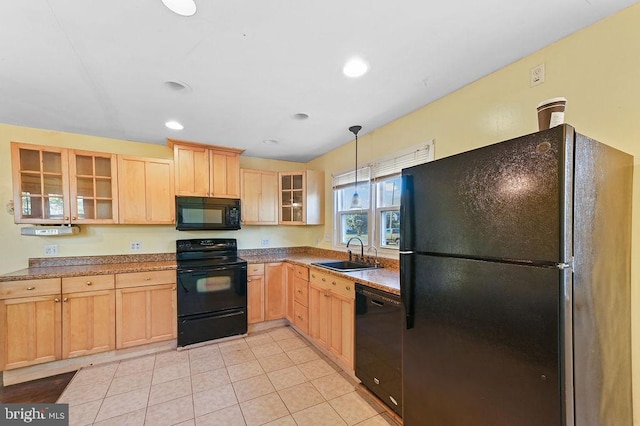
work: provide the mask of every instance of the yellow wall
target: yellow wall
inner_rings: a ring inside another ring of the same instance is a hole
[[[537,131],[536,105],[542,100],[562,96],[568,99],[565,121],[573,125],[577,131],[635,156],[633,207],[632,278],[632,332],[634,371],[634,416],[636,423],[640,420],[640,323],[640,106],[640,3],[629,8],[568,37],[379,129],[362,129],[363,136],[359,138],[359,158],[361,163],[431,139],[435,139],[435,157],[440,158],[503,140]],[[330,194],[330,176],[353,167],[354,146],[353,142],[312,161],[308,168],[324,169],[327,177],[327,190]],[[545,84],[529,88],[529,70],[542,62],[547,67]],[[328,201],[325,229],[316,232],[332,233],[331,206]]]
[[[175,252],[175,240],[210,236],[236,238],[240,248],[259,248],[263,239],[269,239],[269,247],[303,246],[314,240],[310,236],[314,227],[245,226],[239,231],[213,232],[179,232],[172,226],[147,225],[143,226],[123,225],[89,225],[81,226],[81,233],[75,236],[55,237],[20,236],[20,226],[13,223],[13,216],[6,212],[5,206],[12,198],[10,148],[11,141],[97,151],[161,158],[172,158],[173,152],[164,145],[158,145],[44,130],[0,124],[0,274],[14,271],[27,267],[29,258],[44,257],[44,246],[50,244],[59,244],[59,256],[101,255],[129,253],[129,241],[142,241],[142,253],[160,253]],[[260,159],[242,156],[241,161],[241,168],[260,168],[279,171],[304,169],[304,165],[300,163]]]
[[[634,389],[640,384],[640,214],[640,140],[640,3],[570,36],[379,129],[363,129],[359,142],[359,159],[361,164],[390,154],[400,149],[433,139],[436,141],[435,156],[439,158],[538,130],[535,106],[544,99],[560,96],[568,98],[566,120],[580,132],[631,154],[635,156],[632,290]],[[141,240],[145,253],[174,251],[174,239],[203,235],[199,233],[179,233],[170,227],[154,226],[86,226],[81,236],[63,238],[39,237],[21,237],[11,215],[0,212],[0,240],[2,244],[0,260],[0,273],[25,267],[28,257],[41,257],[45,244],[60,244],[60,256],[97,254],[128,253],[128,241]],[[315,169],[324,170],[326,183],[325,226],[307,227],[245,227],[242,231],[220,234],[238,238],[242,248],[260,247],[261,238],[269,238],[272,246],[315,245],[324,235],[333,233],[331,175],[353,169],[354,144],[350,143],[312,161],[306,165],[241,157],[242,167],[275,170]],[[166,147],[0,125],[0,201],[4,204],[11,199],[9,141],[14,140],[33,143],[60,145],[91,150],[104,150],[130,154],[170,158],[171,154]],[[532,89],[528,85],[530,68],[542,63],[546,65],[546,82]],[[640,419],[640,391],[636,391],[634,398],[635,420]],[[332,243],[320,242],[321,246],[330,248]]]

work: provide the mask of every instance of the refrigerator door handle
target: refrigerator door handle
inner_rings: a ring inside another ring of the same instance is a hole
[[[400,270],[401,292],[402,305],[403,305],[405,317],[405,329],[409,330],[414,327],[414,305],[415,277],[413,265],[414,255],[410,252],[405,252],[400,254]]]
[[[401,219],[400,236],[400,252],[414,249],[413,239],[415,227],[414,212],[413,197],[414,193],[413,188],[413,176],[402,174],[402,181],[401,203],[400,214]]]

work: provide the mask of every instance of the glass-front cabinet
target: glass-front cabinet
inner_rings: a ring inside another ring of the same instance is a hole
[[[280,179],[280,217],[281,223],[298,223],[303,224],[305,203],[303,202],[304,198],[304,176],[302,172],[293,173],[281,174]]]
[[[14,218],[16,223],[57,224],[86,223],[114,223],[117,216],[117,180],[115,154],[86,152],[54,147],[11,143],[12,156],[14,201]]]
[[[310,225],[323,224],[324,221],[322,204],[324,191],[324,173],[320,171],[305,170],[297,172],[279,172],[279,224],[302,225]]]

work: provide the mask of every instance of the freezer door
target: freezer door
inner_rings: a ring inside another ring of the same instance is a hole
[[[557,269],[455,258],[415,255],[412,264],[416,280],[412,299],[412,324],[403,326],[403,417],[405,426],[469,426],[497,425],[546,426],[563,424],[563,409],[562,366],[566,360],[561,355],[563,304],[567,273]],[[403,305],[408,300],[403,294]]]
[[[467,257],[519,260],[534,262],[565,263],[571,254],[571,231],[573,151],[573,128],[563,125],[541,132],[470,151],[403,170],[401,249],[425,253],[437,253]]]

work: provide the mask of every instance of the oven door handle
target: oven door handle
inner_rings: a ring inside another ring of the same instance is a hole
[[[213,267],[206,267],[195,269],[177,269],[177,273],[204,273],[212,271],[217,271],[237,269],[246,269],[246,265],[232,265]]]

